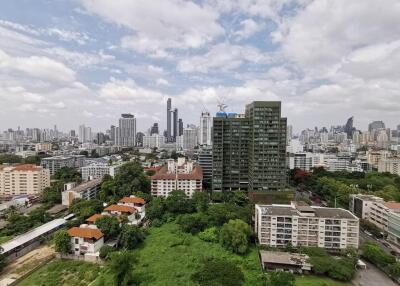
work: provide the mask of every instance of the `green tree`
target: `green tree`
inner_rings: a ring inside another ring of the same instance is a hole
[[[372,241],[369,241],[365,242],[362,248],[363,256],[369,260],[371,262],[376,265],[384,267],[393,264],[397,261],[396,260],[394,256],[386,253],[378,244]]]
[[[143,230],[136,226],[130,225],[124,225],[122,229],[121,235],[120,242],[123,248],[129,250],[133,249],[143,241],[145,237]]]
[[[216,258],[212,259],[205,260],[195,273],[191,277],[192,281],[196,283],[201,286],[239,286],[243,284],[245,279],[244,275],[239,267],[234,263],[230,261]]]
[[[113,247],[109,245],[103,245],[100,249],[99,253],[99,257],[102,259],[108,260],[110,258],[111,254],[112,253],[116,251],[117,250]]]
[[[23,162],[22,157],[13,154],[9,154],[5,153],[7,154],[0,154],[0,164],[9,163],[21,163]]]
[[[97,200],[74,200],[71,206],[70,205],[70,210],[82,221],[87,218],[97,213],[100,213],[103,209],[103,204],[101,201]]]
[[[109,267],[113,278],[114,284],[117,286],[126,286],[130,285],[133,279],[133,275],[132,271],[133,267],[137,260],[135,256],[131,253],[127,251],[123,251],[121,252],[115,252],[111,254]]]
[[[62,197],[61,193],[63,189],[64,184],[62,181],[58,181],[54,183],[49,187],[46,187],[42,192],[40,196],[42,202],[51,204],[52,205],[61,203],[62,199]]]
[[[286,272],[280,271],[276,271],[278,272],[272,272],[269,276],[267,284],[267,286],[294,286],[295,284],[295,277],[293,274]]]
[[[193,214],[185,214],[178,216],[177,220],[177,224],[179,225],[182,230],[182,231],[190,233],[195,234],[203,230],[207,225],[207,217],[205,214],[201,213],[195,213]]]
[[[237,219],[235,220],[231,220],[227,223],[223,225],[220,231],[220,242],[223,247],[231,251],[239,254],[243,254],[247,251],[248,245],[248,241],[250,234],[250,228],[248,224],[241,220]]]
[[[71,246],[71,238],[66,230],[61,230],[57,232],[54,237],[55,246],[55,250],[60,253],[63,254],[67,254],[70,252]]]
[[[217,228],[215,227],[210,227],[199,233],[198,236],[201,240],[209,242],[218,242],[218,238],[219,232]]]
[[[209,198],[207,193],[205,192],[200,191],[198,192],[194,192],[194,194],[192,196],[192,201],[194,206],[198,212],[205,212],[208,208]]]
[[[7,263],[7,257],[1,252],[5,251],[1,248],[0,249],[0,272],[6,267]]]
[[[234,191],[229,194],[229,198],[228,200],[229,202],[240,206],[245,206],[247,203],[248,205],[249,199],[247,193],[243,191]]]
[[[164,199],[160,197],[157,197],[152,200],[146,206],[146,217],[151,220],[160,219],[163,217],[166,211],[166,207],[165,204]]]
[[[96,226],[100,229],[107,239],[109,238],[116,237],[118,236],[121,230],[120,228],[118,219],[115,217],[111,217],[105,216],[107,217],[102,217],[97,219],[95,222]]]
[[[194,211],[194,208],[191,200],[186,196],[184,192],[179,190],[174,190],[176,191],[172,191],[166,199],[165,204],[167,211],[173,214],[179,214],[190,213]]]
[[[143,192],[150,193],[150,182],[149,178],[145,175],[142,166],[137,162],[129,162],[121,166],[119,173],[115,176],[114,181],[118,191],[117,195],[120,197],[127,196],[131,195],[136,192]]]
[[[59,180],[65,183],[70,182],[81,182],[81,175],[75,168],[65,167],[60,168],[62,169],[57,170],[55,174],[54,175],[54,179]]]

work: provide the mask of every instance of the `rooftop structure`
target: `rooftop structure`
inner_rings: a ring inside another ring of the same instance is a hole
[[[280,270],[301,272],[302,271],[310,271],[312,266],[306,261],[310,258],[308,256],[303,254],[283,252],[271,251],[260,251],[260,259],[264,270]]]

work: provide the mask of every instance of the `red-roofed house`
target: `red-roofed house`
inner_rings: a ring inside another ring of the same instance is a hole
[[[68,230],[68,233],[71,238],[72,251],[73,251],[75,255],[85,255],[89,254],[97,256],[100,249],[104,244],[104,236],[102,232],[94,225],[82,225],[79,227],[74,227]]]
[[[133,207],[137,209],[139,213],[144,212],[145,206],[145,200],[141,198],[133,196],[129,196],[131,197],[123,197],[123,198],[119,200],[118,205],[123,205]]]

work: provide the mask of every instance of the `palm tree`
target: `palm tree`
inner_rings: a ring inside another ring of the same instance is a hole
[[[117,252],[111,254],[110,270],[112,274],[114,282],[116,286],[128,286],[132,282],[133,276],[132,274],[133,266],[136,261],[136,259],[133,254],[127,251],[123,251]]]

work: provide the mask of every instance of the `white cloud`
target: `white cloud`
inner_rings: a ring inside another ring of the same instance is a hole
[[[243,39],[247,38],[262,30],[264,26],[256,22],[252,19],[247,19],[240,22],[241,29],[237,31],[234,33],[238,38]]]
[[[169,81],[163,78],[159,78],[156,80],[156,84],[159,86],[168,86],[171,84],[168,82]]]
[[[123,38],[122,43],[123,47],[131,49],[141,53],[147,53],[154,56],[163,57],[168,56],[168,49],[177,49],[198,48],[212,41],[217,37],[223,34],[224,31],[217,21],[219,16],[217,12],[209,6],[197,4],[193,2],[181,0],[155,0],[151,1],[141,0],[132,1],[128,0],[113,1],[103,0],[81,0],[84,7],[90,12],[103,17],[106,21],[120,25],[131,29],[134,34]]]
[[[256,48],[249,46],[232,45],[225,43],[214,45],[206,54],[186,58],[182,60],[180,60],[177,66],[177,70],[181,72],[196,72],[207,73],[211,69],[220,69],[226,71],[236,69],[246,62],[260,64],[266,63],[269,59],[267,55],[263,54]]]
[[[116,104],[128,104],[147,103],[152,104],[156,103],[160,103],[164,98],[162,94],[158,92],[143,88],[139,86],[132,80],[124,80],[126,81],[111,78],[111,80],[101,86],[98,92],[101,99],[105,100],[108,102]]]
[[[56,36],[59,40],[68,42],[72,41],[78,43],[79,45],[83,45],[87,43],[87,42],[91,40],[89,36],[87,34],[74,31],[70,31],[54,27],[42,30],[42,32],[47,34],[51,36]]]
[[[45,80],[65,82],[72,82],[75,78],[75,72],[60,62],[58,62],[49,58],[40,56],[18,57],[13,57],[4,52],[0,50],[0,72],[4,72],[6,73],[12,71],[20,72],[31,77],[45,79]]]

